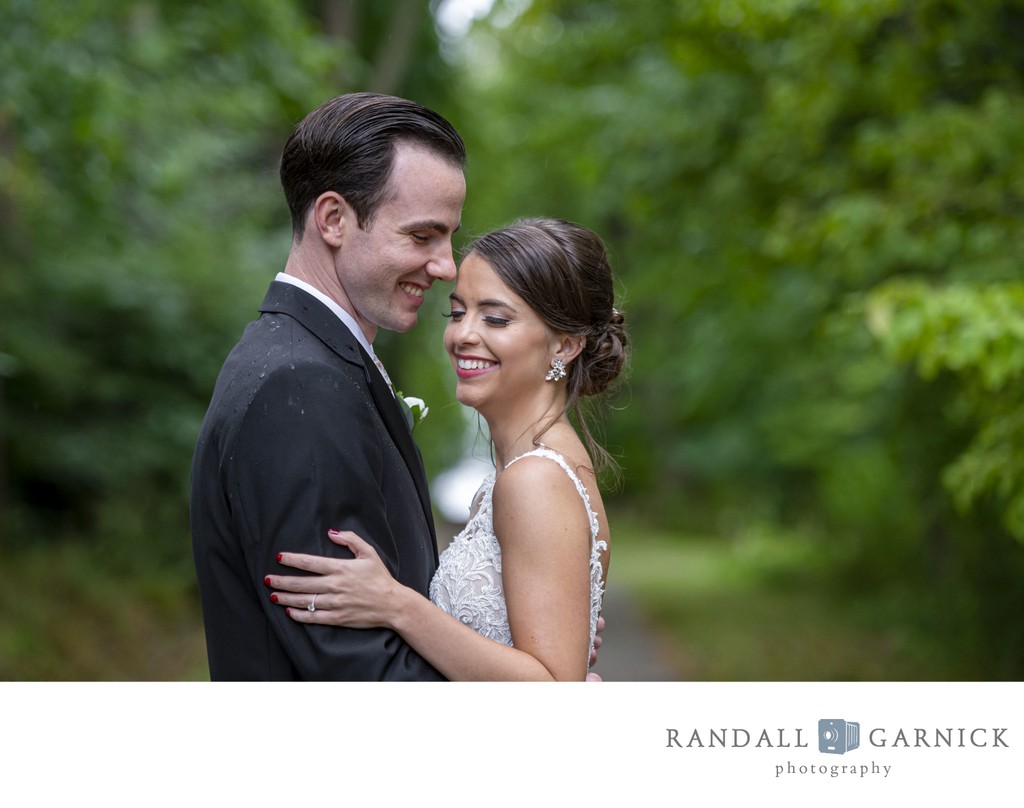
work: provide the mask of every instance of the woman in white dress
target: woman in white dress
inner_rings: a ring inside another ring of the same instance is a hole
[[[593,438],[581,408],[584,399],[602,394],[620,374],[626,360],[628,342],[621,313],[615,307],[612,274],[602,242],[592,231],[560,219],[528,219],[481,237],[472,244],[458,271],[444,342],[457,376],[456,398],[485,417],[493,447],[495,470],[474,498],[469,524],[442,555],[427,598],[395,581],[369,544],[353,533],[330,533],[332,540],[351,549],[354,560],[282,553],[279,562],[304,572],[299,576],[268,576],[273,598],[295,621],[357,628],[384,627],[392,629],[450,680],[582,680],[587,676],[609,561],[610,531],[594,471],[611,460]],[[307,609],[314,595],[315,611]]]

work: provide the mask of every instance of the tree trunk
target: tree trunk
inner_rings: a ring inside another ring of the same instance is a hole
[[[401,85],[411,63],[422,19],[422,14],[426,4],[419,0],[400,0],[392,14],[388,31],[379,49],[367,83],[367,90],[393,95]]]

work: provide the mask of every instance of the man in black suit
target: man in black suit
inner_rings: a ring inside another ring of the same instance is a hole
[[[272,571],[288,572],[274,560],[280,551],[336,556],[347,552],[326,538],[328,529],[352,530],[373,544],[398,580],[426,594],[438,559],[425,473],[406,418],[371,347],[378,327],[404,333],[415,325],[422,298],[434,281],[455,278],[451,239],[459,225],[465,194],[463,142],[453,127],[436,113],[407,100],[372,94],[351,94],[330,100],[301,121],[284,148],[280,172],[293,223],[293,242],[284,272],[271,284],[257,319],[249,324],[222,368],[197,443],[192,470],[191,517],[194,557],[201,596],[211,677],[215,680],[430,680],[442,677],[391,631],[346,629],[297,623],[271,602],[262,579]]]

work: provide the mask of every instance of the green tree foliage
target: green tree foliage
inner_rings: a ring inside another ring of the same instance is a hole
[[[891,281],[872,295],[870,316],[874,329],[896,360],[915,362],[922,376],[929,381],[944,372],[957,377],[958,411],[978,425],[969,445],[943,472],[943,481],[959,509],[965,512],[986,496],[995,497],[1005,528],[1020,541],[1024,539],[1024,398],[1021,381],[1024,376],[1024,287],[1019,283],[977,284],[947,284],[937,290],[920,281]]]
[[[813,526],[844,580],[863,586],[891,580],[913,581],[959,600],[953,611],[976,627],[988,609],[992,646],[1023,645],[1004,616],[1023,607],[1024,557],[1005,529],[1021,535],[1024,467],[1021,439],[1019,284],[1024,243],[1024,166],[1018,141],[1024,128],[1024,4],[1015,1],[707,0],[635,4],[611,0],[536,0],[532,3],[498,3],[467,45],[475,70],[467,76],[465,124],[474,137],[471,211],[479,229],[528,213],[573,217],[604,234],[614,253],[635,350],[627,407],[608,418],[608,441],[624,455],[627,499],[643,502],[670,524],[723,528],[763,520]],[[1020,650],[998,653],[998,665],[1024,666]]]

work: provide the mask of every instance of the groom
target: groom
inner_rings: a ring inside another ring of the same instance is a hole
[[[372,346],[378,327],[403,333],[414,327],[424,296],[435,280],[451,281],[455,274],[451,237],[459,227],[465,194],[463,141],[453,127],[435,112],[403,99],[366,93],[337,96],[309,114],[294,131],[283,152],[279,174],[292,217],[293,241],[285,268],[271,284],[256,320],[249,324],[221,370],[197,443],[192,469],[190,519],[212,680],[438,680],[442,676],[391,631],[346,629],[297,623],[270,602],[262,578],[279,567],[274,557],[282,551],[334,556],[347,552],[327,539],[327,529],[352,530],[370,541],[398,581],[426,595],[438,558],[424,468],[402,411]]]

